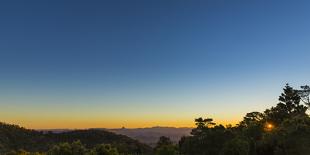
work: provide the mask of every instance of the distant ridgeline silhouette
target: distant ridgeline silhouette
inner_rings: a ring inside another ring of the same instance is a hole
[[[294,89],[287,84],[279,97],[279,102],[275,106],[265,110],[264,112],[253,112],[247,113],[241,122],[235,126],[229,125],[225,126],[214,123],[212,118],[199,118],[195,119],[196,127],[192,129],[190,135],[183,136],[177,144],[168,137],[159,137],[158,141],[152,148],[128,137],[103,130],[94,129],[86,130],[77,130],[58,133],[46,132],[40,132],[2,123],[0,125],[0,154],[17,155],[31,155],[28,151],[33,152],[41,152],[32,155],[45,154],[50,155],[310,155],[310,117],[306,112],[309,105],[309,100],[310,86],[302,86],[300,90]],[[117,132],[128,132],[125,128]]]
[[[111,131],[116,133],[119,134],[125,135],[138,140],[153,147],[155,147],[157,142],[161,136],[169,137],[173,143],[177,144],[181,137],[185,136],[189,136],[192,129],[193,128],[189,128],[183,127],[184,128],[166,127],[162,127],[156,126],[158,127],[143,128],[125,129],[127,128],[113,129],[108,129],[108,131]]]

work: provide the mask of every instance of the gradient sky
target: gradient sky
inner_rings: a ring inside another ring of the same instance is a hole
[[[10,1],[0,1],[0,121],[17,124],[30,128],[84,128],[99,127],[114,128],[119,127],[178,126],[193,126],[193,119],[199,117],[211,117],[220,123],[237,123],[247,112],[264,110],[277,103],[277,99],[283,87],[287,82],[296,87],[305,84],[309,84],[310,48],[310,1],[260,0],[160,0],[154,1],[140,0],[78,1],[50,0]]]

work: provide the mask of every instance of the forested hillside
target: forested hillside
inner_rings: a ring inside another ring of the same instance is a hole
[[[126,136],[122,135],[118,135],[114,133],[106,131],[98,130],[77,130],[68,132],[60,133],[45,133],[27,129],[18,126],[1,123],[0,126],[0,154],[4,154],[13,150],[18,150],[23,149],[32,152],[46,152],[55,145],[61,143],[66,142],[70,143],[74,142],[79,141],[87,148],[92,148],[99,144],[110,144],[117,149],[119,153],[134,154],[148,154],[153,150],[148,146],[130,138]]]

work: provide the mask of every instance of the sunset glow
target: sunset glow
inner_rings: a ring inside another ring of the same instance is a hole
[[[241,121],[246,113],[253,111],[263,111],[277,103],[280,91],[286,83],[297,87],[309,83],[310,72],[308,67],[302,66],[310,66],[310,37],[309,2],[301,3],[265,1],[197,1],[162,0],[156,1],[125,1],[121,2],[109,1],[54,1],[36,1],[16,3],[7,0],[0,7],[1,28],[0,33],[0,121],[15,124],[34,129],[63,128],[135,128],[156,126],[195,127],[194,120],[199,117],[213,118],[216,123],[235,125]]]

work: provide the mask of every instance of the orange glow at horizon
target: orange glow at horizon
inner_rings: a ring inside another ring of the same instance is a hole
[[[219,113],[207,114],[204,112],[200,112],[194,113],[195,109],[190,110],[176,109],[173,111],[158,109],[152,109],[142,110],[132,109],[132,107],[115,110],[111,108],[98,106],[94,107],[88,106],[82,106],[83,110],[79,107],[75,109],[75,107],[68,107],[64,106],[60,109],[56,106],[47,107],[38,105],[34,110],[34,108],[30,109],[26,106],[12,107],[6,107],[7,112],[0,114],[3,122],[17,125],[31,129],[76,129],[99,128],[119,128],[123,127],[128,128],[141,128],[158,126],[173,127],[195,127],[194,119],[200,117],[209,118],[213,118],[216,124],[223,124],[224,126],[229,124],[234,125],[238,123],[242,118],[242,114]],[[46,109],[50,109],[47,112]],[[29,112],[31,109],[33,112]],[[10,112],[14,111],[14,113]]]
[[[87,121],[67,120],[35,120],[37,121],[31,120],[10,120],[4,123],[14,124],[30,129],[78,129],[99,128],[119,128],[123,127],[128,128],[143,128],[159,126],[164,127],[195,127],[195,125],[194,120],[189,119],[187,120],[180,120],[176,121],[166,120],[156,120],[158,121],[153,120],[147,121],[149,120],[134,120],[136,121],[131,120],[126,122],[127,121],[112,121],[114,120],[108,121],[101,121],[91,120]],[[218,121],[217,124],[227,125],[229,124],[233,125],[237,124],[238,121],[225,122],[226,121]]]

